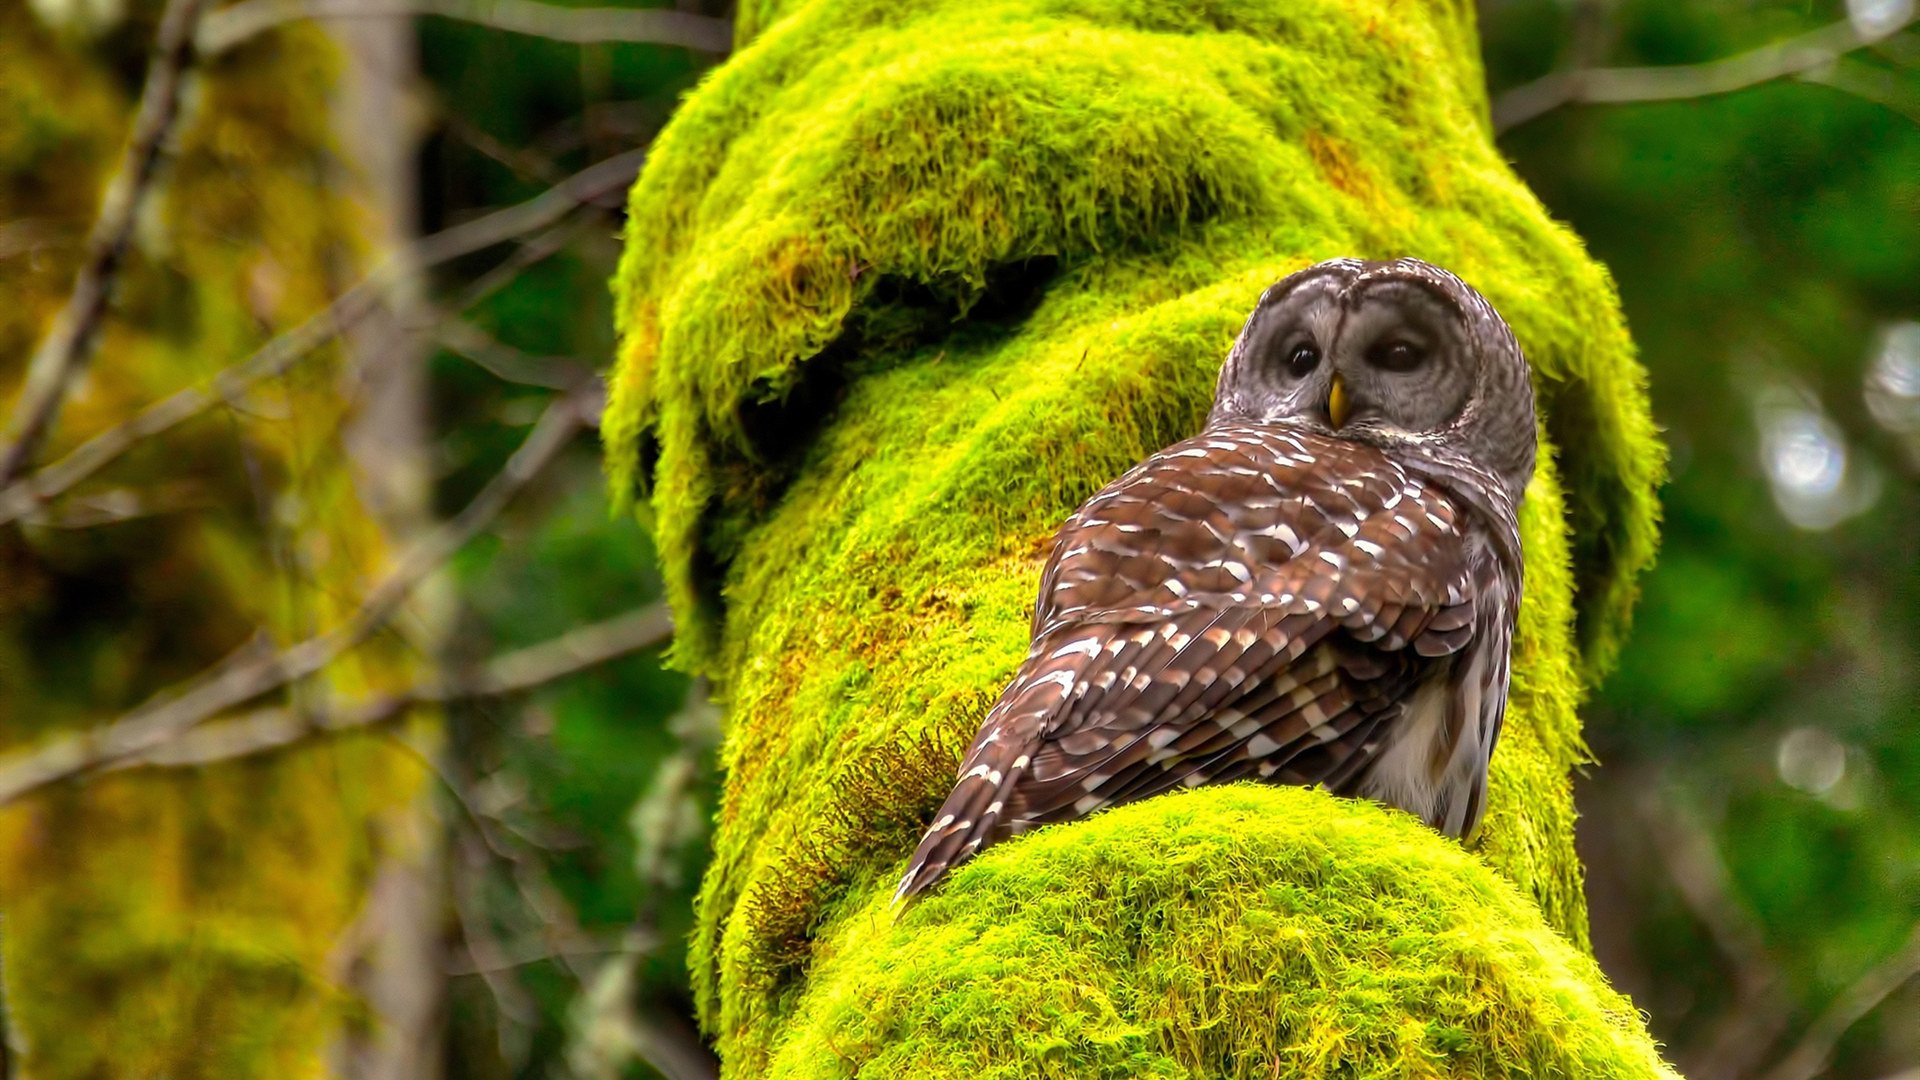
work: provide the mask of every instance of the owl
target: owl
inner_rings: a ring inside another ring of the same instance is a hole
[[[1412,258],[1386,262],[1334,259],[1292,274],[1264,292],[1224,362],[1205,429],[1149,458],[1090,498],[1061,526],[1042,577],[1026,661],[983,721],[950,793],[912,857],[894,901],[912,898],[988,845],[1023,831],[1180,788],[1247,779],[1318,787],[1399,807],[1452,837],[1471,837],[1484,811],[1487,769],[1501,729],[1523,569],[1517,510],[1535,467],[1535,412],[1528,365],[1510,328],[1479,293],[1451,273]]]

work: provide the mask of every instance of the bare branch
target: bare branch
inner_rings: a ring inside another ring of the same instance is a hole
[[[582,238],[593,219],[586,216],[580,216],[521,240],[512,252],[477,278],[463,286],[443,310],[451,312],[464,312],[481,303],[511,283],[529,267],[545,260]]]
[[[1903,986],[1920,974],[1920,924],[1916,924],[1901,947],[1893,954],[1869,970],[1838,996],[1828,1009],[1815,1020],[1797,1046],[1766,1076],[1765,1080],[1812,1080],[1826,1070],[1836,1046],[1850,1028]]]
[[[74,381],[87,364],[141,206],[152,185],[160,153],[177,119],[186,73],[193,56],[193,36],[207,0],[169,0],[162,15],[129,143],[107,186],[100,212],[87,239],[85,255],[69,298],[29,364],[24,388],[9,424],[8,444],[0,456],[0,488],[9,484],[26,470],[51,428]]]
[[[554,160],[529,148],[512,146],[488,132],[456,110],[448,108],[436,99],[434,103],[434,115],[447,134],[509,170],[522,180],[550,184],[560,179],[562,172]]]
[[[719,1075],[719,1063],[713,1051],[707,1047],[696,1030],[685,1019],[673,1018],[668,1021],[635,1016],[632,1025],[635,1053],[648,1065],[670,1080],[716,1080]]]
[[[571,8],[529,0],[244,0],[209,17],[199,35],[199,48],[208,55],[217,54],[275,27],[301,20],[432,15],[520,34],[574,43],[625,42],[672,45],[715,54],[727,53],[732,43],[732,25],[726,20],[671,9]]]
[[[719,711],[712,702],[706,680],[696,678],[688,688],[685,704],[668,725],[679,742],[674,752],[662,760],[630,820],[639,846],[634,865],[644,889],[621,953],[603,963],[584,987],[576,1009],[567,1060],[576,1074],[588,1080],[607,1080],[627,1074],[636,1058],[672,1080],[710,1080],[718,1074],[717,1061],[695,1031],[678,1018],[645,1015],[637,998],[640,966],[663,942],[657,924],[659,904],[679,887],[679,850],[697,838],[705,819],[691,798],[700,773],[699,763],[719,740]]]
[[[550,641],[502,655],[486,665],[478,678],[457,684],[458,697],[505,696],[538,687],[636,651],[664,643],[672,634],[671,616],[665,604],[657,604],[606,621],[582,627]]]
[[[267,708],[229,719],[207,722],[144,753],[95,766],[102,771],[126,768],[198,766],[236,759],[284,747],[310,737],[379,725],[399,718],[415,705],[514,695],[544,686],[619,658],[663,643],[671,637],[671,619],[662,603],[577,629],[549,641],[498,656],[468,677],[449,681],[430,681],[348,708],[332,710],[320,716],[303,716],[284,708]]]
[[[646,157],[646,148],[639,148],[601,161],[567,178],[530,200],[441,231],[419,242],[418,255],[424,265],[431,265],[519,237],[553,223],[583,203],[596,203],[629,187]]]
[[[234,404],[249,386],[287,370],[292,364],[329,341],[343,325],[360,317],[376,303],[378,293],[371,283],[362,283],[337,298],[328,308],[272,340],[238,364],[219,373],[206,384],[182,389],[95,436],[57,461],[0,491],[0,525],[31,515],[46,502],[64,494],[136,445],[220,404]]]
[[[1666,101],[1697,98],[1731,92],[1782,78],[1816,72],[1850,52],[1886,39],[1913,20],[1911,14],[1901,22],[1864,33],[1850,20],[1839,21],[1804,34],[1716,61],[1691,65],[1578,69],[1552,74],[1502,94],[1492,105],[1494,129],[1503,133],[1564,105]]]
[[[192,481],[158,483],[142,489],[117,487],[72,497],[53,507],[37,507],[23,519],[29,524],[52,529],[81,530],[215,506],[220,502],[212,492]]]
[[[1825,86],[1899,113],[1915,123],[1920,123],[1920,98],[1898,73],[1866,64],[1836,64],[1829,67],[1802,74],[1798,78],[1804,82]]]
[[[512,962],[491,926],[481,895],[481,878],[490,861],[489,853],[481,839],[463,831],[457,848],[468,873],[455,873],[451,895],[465,950],[471,962],[471,971],[481,976],[501,1016],[512,1021],[522,1029],[530,1027],[538,1018],[538,1007],[513,975],[517,965]]]
[[[455,976],[485,974],[512,970],[544,962],[559,960],[562,954],[544,941],[521,940],[510,943],[497,941],[494,959],[486,966],[482,966],[470,950],[467,963],[449,962],[444,970],[446,974]],[[623,951],[622,944],[596,941],[590,946],[569,949],[577,955],[609,955]]]
[[[585,366],[566,357],[546,357],[534,356],[500,342],[478,326],[457,318],[448,318],[438,327],[437,338],[441,346],[467,359],[502,381],[554,389],[566,389],[580,385],[594,375]]]
[[[339,626],[265,657],[213,670],[157,695],[125,716],[98,729],[68,735],[0,764],[0,806],[37,787],[152,751],[218,713],[315,674],[342,653],[364,642],[396,615],[412,590],[482,529],[598,415],[598,387],[561,396],[551,404],[504,467],[467,506],[403,553],[387,576],[377,583],[353,614]]]
[[[541,862],[533,854],[495,830],[504,824],[478,807],[456,774],[438,759],[422,753],[422,760],[436,773],[463,814],[462,850],[474,866],[490,853],[505,867],[525,908],[546,945],[539,959],[558,961],[590,995],[616,994],[631,1014],[631,992],[635,961],[659,945],[659,934],[648,925],[630,927],[614,957],[594,963],[608,951],[605,945],[585,932],[566,897],[554,885]],[[693,1029],[683,1021],[645,1019],[630,1015],[631,1022],[622,1034],[630,1052],[670,1080],[713,1080],[719,1075],[718,1062]],[[490,982],[518,966],[504,948],[488,948],[491,964],[476,958],[475,969]]]
[[[629,929],[626,949],[603,963],[591,982],[583,985],[582,1002],[575,1008],[574,1041],[567,1056],[574,1073],[590,1080],[604,1080],[629,1074],[632,1061],[640,1060],[669,1080],[712,1080],[719,1075],[718,1060],[684,1018],[645,1016],[639,1008],[639,962],[654,948],[658,935],[644,928]]]
[[[249,387],[285,372],[295,363],[334,338],[344,328],[371,311],[395,276],[408,270],[438,265],[550,226],[578,207],[630,185],[646,153],[637,149],[603,161],[572,176],[530,200],[457,225],[418,241],[407,254],[385,260],[358,284],[343,293],[325,309],[272,340],[245,359],[202,384],[180,390],[87,441],[61,459],[0,490],[0,526],[27,516],[42,504],[69,491],[145,439],[156,436],[220,404],[235,404]],[[484,294],[470,291],[463,302]],[[518,270],[525,260],[511,260]]]
[[[32,255],[40,251],[57,246],[63,246],[64,236],[56,221],[45,218],[18,218],[0,223],[0,261],[24,255]]]

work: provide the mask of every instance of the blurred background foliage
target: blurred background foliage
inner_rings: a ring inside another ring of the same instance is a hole
[[[1662,560],[1646,587],[1631,645],[1585,712],[1595,759],[1579,790],[1596,951],[1689,1077],[1879,1078],[1920,1071],[1920,620],[1920,34],[1905,0],[1481,0],[1486,67],[1503,149],[1555,215],[1571,224],[1615,274],[1673,453]],[[700,688],[659,666],[658,649],[614,660],[523,694],[448,704],[435,805],[445,850],[444,1075],[457,1078],[609,1077],[700,1074],[682,953],[713,805],[716,719]],[[403,114],[393,115],[424,236],[540,195],[566,175],[647,143],[716,54],[674,45],[559,41],[444,17],[415,19]],[[496,249],[433,268],[424,286],[434,297],[480,297],[425,335],[431,498],[436,517],[451,516],[498,474],[553,394],[604,366],[613,346],[607,284],[617,254],[618,197],[599,199],[504,260]],[[643,607],[658,597],[644,528],[606,513],[593,440],[579,437],[434,583],[447,615],[435,662],[457,668]],[[33,0],[32,13],[132,95],[158,5]],[[1631,69],[1609,84],[1617,97],[1655,86],[1676,101],[1583,103],[1603,83],[1568,81],[1568,72],[1669,67],[1696,81],[1654,83]],[[0,282],[41,274],[34,221],[0,221]],[[116,133],[46,134],[106,170]],[[1772,77],[1724,94],[1716,61],[1746,56]],[[1842,41],[1839,60],[1767,46]],[[688,2],[682,14],[724,17],[726,5]],[[35,993],[10,976],[9,996]]]
[[[1499,143],[1529,184],[1613,272],[1650,376],[1654,410],[1672,450],[1661,558],[1644,591],[1630,645],[1586,712],[1586,735],[1598,761],[1579,790],[1595,942],[1605,968],[1644,1010],[1689,1077],[1758,1075],[1814,1029],[1826,1039],[1852,1004],[1863,1015],[1837,1036],[1835,1076],[1874,1077],[1920,1066],[1920,936],[1920,458],[1920,37],[1910,28],[1838,59],[1738,92],[1675,101],[1562,107],[1507,129]],[[1868,38],[1912,21],[1911,3],[1486,2],[1481,17],[1489,83],[1496,100],[1553,73],[1598,66],[1699,65],[1842,26]]]

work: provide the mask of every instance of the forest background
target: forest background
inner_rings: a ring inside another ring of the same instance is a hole
[[[85,265],[98,269],[108,177],[136,193],[111,304],[80,320],[100,341],[32,461],[0,463],[0,909],[8,1055],[41,1075],[116,1075],[134,1052],[193,1076],[201,1054],[259,1069],[288,1023],[327,1033],[342,1072],[467,1078],[701,1075],[710,1067],[691,1023],[683,947],[713,808],[717,719],[698,686],[661,666],[669,632],[642,525],[608,512],[592,426],[613,337],[610,295],[623,193],[676,102],[729,48],[726,5],[620,9],[442,1],[380,7],[383,17],[304,21],[352,4],[0,0],[0,308],[0,373],[14,445]],[[1615,275],[1671,454],[1662,550],[1619,667],[1583,712],[1594,760],[1577,787],[1596,953],[1690,1078],[1920,1077],[1920,404],[1920,38],[1911,1],[1484,0],[1479,18],[1500,149]],[[143,995],[200,997],[229,1040],[78,1038],[91,1022],[159,1009]],[[187,75],[172,118],[136,109],[172,56]],[[156,416],[138,408],[224,372],[215,395]],[[193,916],[205,896],[269,913],[209,928]],[[289,864],[276,847],[307,833],[335,838],[327,859]],[[242,972],[273,1014],[218,1001]],[[137,861],[168,843],[185,854],[160,868]],[[152,59],[171,29],[198,43]]]

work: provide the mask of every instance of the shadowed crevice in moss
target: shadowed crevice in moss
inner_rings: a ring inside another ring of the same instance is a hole
[[[849,312],[839,334],[783,383],[758,380],[736,406],[733,422],[741,440],[739,458],[715,460],[709,466],[728,497],[708,504],[704,523],[690,530],[684,586],[698,620],[718,622],[723,616],[722,586],[728,566],[755,523],[781,498],[820,431],[832,422],[853,381],[876,374],[923,349],[933,349],[936,362],[949,352],[991,344],[1017,332],[1061,271],[1059,258],[1038,256],[987,269],[978,284],[945,280],[930,285],[902,278],[884,278]],[[657,439],[645,431],[634,442],[633,456],[648,470],[656,465],[660,449]]]
[[[1578,949],[1587,933],[1568,775],[1585,756],[1576,713],[1587,677],[1605,665],[1655,541],[1653,487],[1662,467],[1637,366],[1607,276],[1507,170],[1489,141],[1468,6],[1332,0],[1163,4],[1142,0],[847,0],[758,6],[750,43],[689,98],[634,189],[618,292],[622,337],[605,432],[615,493],[642,490],[680,622],[677,661],[712,675],[728,702],[727,783],[691,953],[698,1004],[734,1075],[757,1075],[823,989],[819,953],[888,890],[926,809],[945,791],[961,748],[1025,652],[1027,621],[1049,534],[1077,504],[1141,458],[1199,428],[1221,358],[1261,289],[1292,270],[1325,257],[1415,254],[1461,272],[1507,315],[1536,369],[1546,450],[1522,518],[1528,565],[1511,706],[1477,852]],[[1068,898],[1098,882],[1050,877]]]

